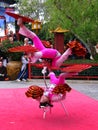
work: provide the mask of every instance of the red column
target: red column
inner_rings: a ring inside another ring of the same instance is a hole
[[[65,52],[64,51],[64,33],[56,33],[55,31],[54,36],[54,48],[56,49],[61,53]]]
[[[31,63],[28,63],[28,78],[31,79]]]

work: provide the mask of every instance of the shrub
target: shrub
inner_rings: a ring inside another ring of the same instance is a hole
[[[5,53],[6,57],[7,57],[12,60],[16,61],[20,60],[22,53],[23,52],[14,52],[16,53],[12,52],[14,53],[8,52],[8,49],[14,47],[23,45],[23,42],[21,41],[15,41],[12,45],[12,42],[11,44],[9,40],[4,40],[6,41],[3,41],[0,47],[0,50]]]

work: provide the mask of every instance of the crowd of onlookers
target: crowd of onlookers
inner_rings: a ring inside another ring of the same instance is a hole
[[[10,80],[8,75],[7,72],[7,65],[9,61],[4,52],[3,53],[1,49],[0,52],[0,81],[5,81]],[[22,81],[20,80],[24,81],[27,81],[28,75],[28,66],[27,68],[29,60],[29,59],[26,53],[23,52],[23,55],[21,55],[21,59],[22,65],[21,69],[17,77],[16,81]],[[15,43],[13,42],[16,41],[18,40],[17,35],[12,32],[14,31],[10,31],[9,35],[7,36],[9,41],[10,41],[11,44]],[[31,45],[32,45],[32,43],[28,38],[24,37],[23,40],[24,46]]]
[[[23,55],[21,55],[21,60],[22,66],[20,71],[18,75],[17,76],[16,81],[19,81],[17,82],[22,81],[27,81],[28,75],[28,63],[32,60],[30,59],[31,57],[31,53],[27,54],[28,53],[23,52]],[[9,61],[9,59],[4,55],[6,54],[2,53],[1,49],[0,52],[0,61],[2,65],[0,67],[0,81],[10,80],[9,76],[7,74],[7,65]],[[8,41],[9,40],[11,44],[14,44],[14,42],[19,40],[19,39],[16,34],[12,33],[14,32],[12,31],[11,30],[7,36]],[[23,38],[19,38],[23,41],[23,45],[26,46],[31,45],[29,46],[34,46],[32,41],[28,38],[26,37],[21,37]],[[2,69],[3,67],[5,70],[6,71],[1,71]]]

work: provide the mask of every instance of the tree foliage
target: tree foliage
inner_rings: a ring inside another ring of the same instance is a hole
[[[98,1],[96,0],[73,0],[75,1],[71,0],[47,0],[47,7],[49,11],[50,19],[49,19],[51,26],[52,24],[51,28],[54,28],[59,25],[60,26],[68,29],[75,34],[82,38],[85,42],[90,41],[88,42],[94,43],[98,42],[98,32],[97,34],[98,26],[98,7],[97,9]]]
[[[44,3],[40,3],[40,1],[38,0],[17,0],[17,3],[19,4],[17,4],[19,12],[23,15],[28,16],[34,19],[38,19],[40,15],[43,15],[44,9]]]
[[[44,36],[49,36],[49,31],[52,30],[56,29],[59,25],[60,26],[64,29],[69,29],[71,33],[75,34],[77,36],[89,45],[91,44],[94,45],[98,42],[98,4],[98,0],[45,0],[45,2],[40,3],[40,0],[27,0],[29,1],[22,0],[18,0],[19,2],[20,7],[19,10],[20,10],[22,14],[38,19],[41,14],[43,14],[44,18],[44,21],[48,23],[44,25],[46,26],[42,28],[41,32],[43,35],[42,31],[45,31]]]

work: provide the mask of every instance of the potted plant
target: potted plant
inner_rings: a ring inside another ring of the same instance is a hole
[[[0,50],[2,50],[2,53],[3,51],[8,59],[7,70],[7,72],[9,76],[10,80],[15,80],[16,79],[21,67],[21,60],[22,52],[14,52],[16,53],[12,52],[9,52],[8,49],[11,48],[18,46],[24,45],[23,44],[23,42],[19,41],[15,41],[14,43],[10,43],[10,41],[9,40],[5,40],[5,42],[4,40],[0,46]]]

